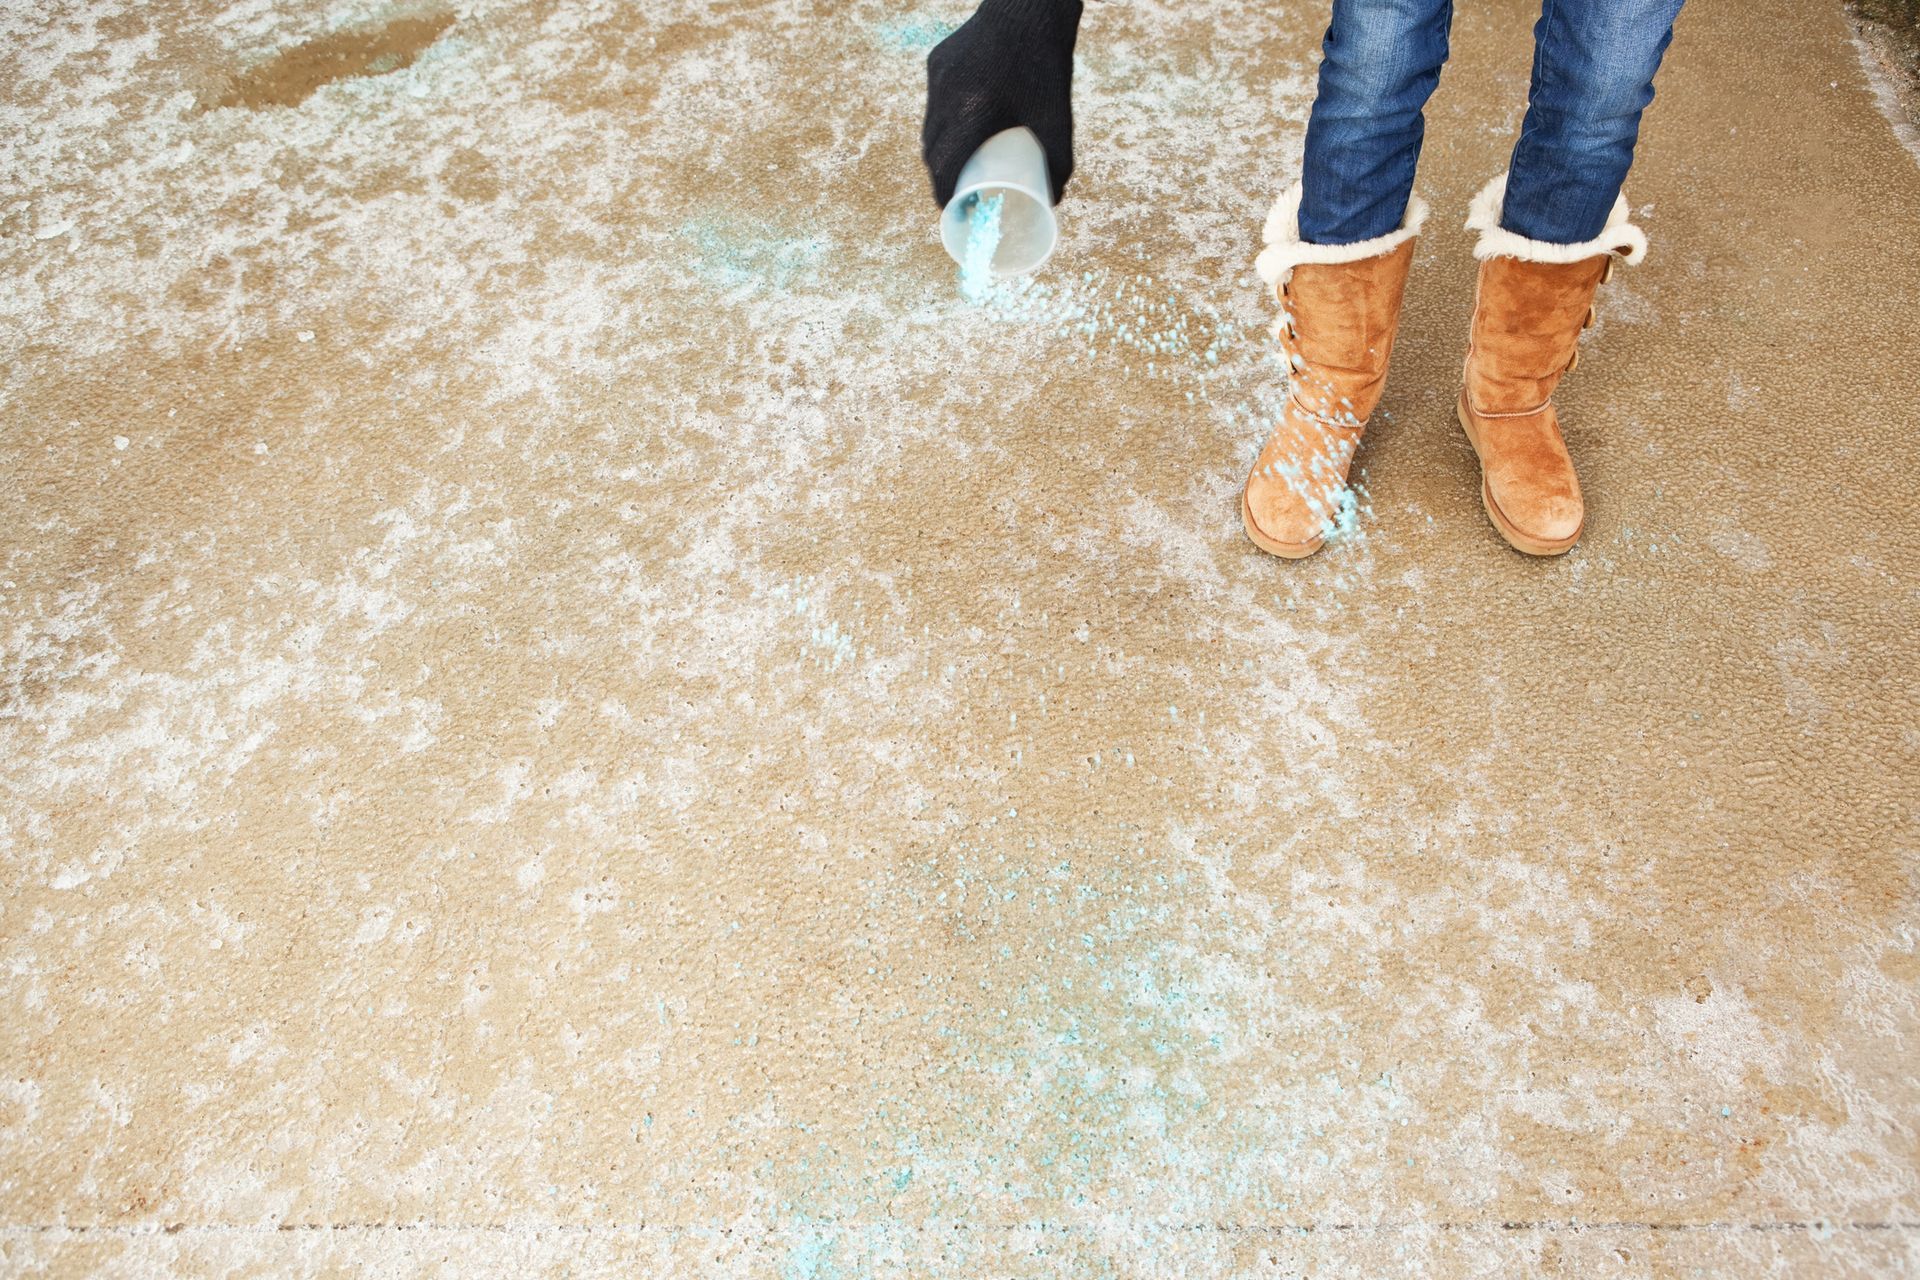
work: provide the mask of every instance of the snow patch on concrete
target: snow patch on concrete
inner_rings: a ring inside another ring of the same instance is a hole
[[[1850,37],[1863,72],[1880,112],[1886,118],[1895,137],[1914,160],[1920,165],[1920,132],[1908,118],[1894,74],[1888,70],[1873,42],[1856,29]]]

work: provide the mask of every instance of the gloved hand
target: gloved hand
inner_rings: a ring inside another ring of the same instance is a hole
[[[1073,52],[1082,10],[1081,0],[984,0],[970,19],[933,49],[928,57],[928,100],[923,132],[923,158],[931,176],[936,200],[943,207],[952,197],[963,164],[983,142],[1002,130],[1024,125],[1035,132],[1046,154],[1056,204],[1073,169],[1070,91]]]

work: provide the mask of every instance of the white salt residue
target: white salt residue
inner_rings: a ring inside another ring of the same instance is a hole
[[[560,64],[529,66],[522,47],[515,65],[535,83],[502,88],[495,52],[443,37],[398,76],[336,82],[297,109],[201,111],[174,79],[150,75],[162,28],[108,38],[84,6],[70,15],[38,16],[10,30],[1,61],[18,93],[10,157],[32,189],[70,192],[91,233],[76,251],[14,257],[0,295],[0,329],[49,333],[66,359],[113,350],[127,342],[127,325],[102,319],[129,313],[169,317],[168,325],[141,330],[142,339],[162,352],[214,337],[230,342],[250,340],[283,325],[350,279],[387,282],[399,326],[419,337],[495,310],[481,300],[488,266],[525,259],[539,232],[537,220],[499,217],[480,204],[449,205],[429,190],[343,204],[336,218],[289,230],[285,216],[291,201],[324,199],[328,190],[275,193],[243,217],[209,219],[291,150],[311,158],[318,172],[347,190],[374,165],[395,163],[395,139],[407,139],[407,166],[433,174],[451,158],[499,148],[507,166],[542,169],[559,149],[573,148],[569,171],[596,170],[633,149],[541,94],[539,80],[564,71]],[[248,65],[320,33],[317,14],[261,11],[251,21],[215,23],[217,55],[231,66]],[[126,267],[138,255],[125,236],[135,226],[164,245],[199,236],[201,250],[143,278]],[[298,264],[271,293],[239,289],[241,265],[264,258]],[[168,292],[187,276],[198,277],[209,305],[192,315],[167,306]],[[520,213],[547,205],[577,229],[593,223],[579,199],[554,198],[523,203]],[[42,235],[75,232],[79,224],[41,209],[35,223]],[[430,101],[395,94],[403,77],[429,89]],[[421,206],[435,202],[448,212],[436,227],[419,218]],[[132,282],[112,303],[97,285],[111,278]],[[542,347],[568,348],[578,334],[544,335]],[[479,116],[445,105],[464,98],[485,104]],[[460,244],[462,271],[445,270],[450,244]],[[195,149],[194,137],[218,141]]]
[[[838,670],[842,663],[852,661],[858,653],[851,634],[837,621],[824,618],[819,600],[809,579],[789,584],[783,583],[770,588],[768,594],[777,600],[790,602],[792,612],[809,626],[807,643],[822,654],[829,670]]]
[[[81,863],[67,863],[53,877],[51,881],[52,889],[64,891],[79,887],[92,877],[92,872]]]
[[[1635,290],[1632,284],[1624,280],[1616,280],[1603,291],[1597,302],[1595,323],[1592,330],[1592,337],[1596,339],[1604,335],[1608,322],[1630,325],[1654,324],[1659,321],[1659,312],[1650,298]]]
[[[229,912],[221,902],[210,897],[189,902],[188,915],[203,928],[203,936],[211,949],[223,949],[226,944],[242,945],[248,935],[258,928],[257,924],[249,923]]]
[[[1771,566],[1769,549],[1763,540],[1748,531],[1733,527],[1714,530],[1707,538],[1708,545],[1716,552],[1731,559],[1742,568],[1752,572],[1762,572]]]
[[[1887,937],[1862,948],[1858,961],[1848,966],[1837,988],[1842,993],[1845,1016],[1854,1024],[1878,1036],[1899,1037],[1903,1027],[1912,1027],[1920,1010],[1920,991],[1900,974],[1920,952],[1920,929],[1905,924],[1895,927]]]
[[[234,1037],[228,1047],[226,1058],[229,1068],[249,1062],[256,1062],[263,1066],[269,1066],[286,1056],[288,1050],[277,1034],[277,1027],[272,1023],[263,1021],[254,1023]]]
[[[401,592],[383,589],[434,571],[448,576],[495,551],[493,536],[462,543],[448,526],[460,500],[440,502],[430,486],[416,500],[414,512],[388,511],[373,522],[390,526],[379,548],[363,548],[324,581],[264,571],[251,585],[263,613],[257,618],[216,617],[179,637],[188,650],[170,670],[129,661],[130,637],[179,617],[180,600],[194,598],[207,551],[176,540],[158,542],[144,554],[172,566],[173,577],[146,596],[98,585],[13,603],[0,638],[0,684],[45,687],[42,695],[16,703],[12,717],[0,717],[0,751],[21,794],[43,798],[21,808],[18,825],[0,832],[0,855],[36,860],[37,874],[72,880],[82,865],[94,881],[110,875],[157,830],[204,827],[212,793],[223,790],[302,709],[320,705],[368,726],[388,722],[405,750],[432,732],[444,715],[440,707],[362,669],[360,646],[411,614]],[[53,845],[54,814],[77,795],[96,805],[140,801],[142,817],[129,819],[119,838],[74,861],[53,862],[40,849]],[[321,808],[327,802],[309,793],[288,800]]]
[[[1684,990],[1650,1000],[1656,1039],[1668,1049],[1670,1059],[1682,1061],[1707,1078],[1735,1082],[1752,1075],[1771,1082],[1783,1079],[1795,1051],[1790,1033],[1755,1009],[1737,983],[1714,982],[1711,997],[1703,1001]]]
[[[610,912],[619,908],[621,901],[621,892],[619,886],[611,880],[604,877],[597,881],[576,887],[567,897],[568,906],[577,919],[584,919],[590,916]]]
[[[487,824],[496,824],[506,821],[516,807],[519,800],[531,792],[532,762],[523,758],[512,761],[500,769],[496,775],[500,785],[500,798],[495,803],[472,810],[469,816],[472,821]]]
[[[392,907],[383,906],[367,909],[363,914],[361,923],[352,940],[353,945],[373,945],[385,940],[391,930],[394,913]]]
[[[0,1103],[6,1104],[7,1120],[0,1130],[7,1132],[10,1141],[18,1141],[17,1136],[31,1131],[42,1110],[43,1089],[38,1081],[28,1078],[17,1071],[6,1072],[7,1079],[0,1079]]]
[[[1127,545],[1154,548],[1156,560],[1168,575],[1186,585],[1188,590],[1218,591],[1227,585],[1215,556],[1218,531],[1172,516],[1165,501],[1136,494],[1121,512],[1122,523],[1120,537]],[[1169,707],[1175,720],[1178,711]]]

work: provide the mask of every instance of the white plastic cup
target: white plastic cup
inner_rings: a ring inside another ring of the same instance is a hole
[[[956,264],[963,264],[968,237],[969,196],[1002,194],[1001,239],[990,265],[996,279],[1033,273],[1049,259],[1058,241],[1058,226],[1052,204],[1052,191],[1045,154],[1035,133],[1024,126],[998,132],[979,147],[962,168],[952,198],[942,211],[940,228],[943,245]]]

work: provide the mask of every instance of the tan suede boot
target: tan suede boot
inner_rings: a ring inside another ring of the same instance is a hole
[[[1298,231],[1299,184],[1281,197],[1269,216],[1257,268],[1283,307],[1274,331],[1289,361],[1289,390],[1282,413],[1254,463],[1241,497],[1243,524],[1250,539],[1263,550],[1288,559],[1312,555],[1353,506],[1346,477],[1364,427],[1380,396],[1397,327],[1413,243],[1427,212],[1423,200],[1412,198],[1397,231],[1353,245],[1325,246],[1301,242]]]
[[[1625,197],[1619,198],[1606,228],[1594,240],[1577,244],[1555,244],[1527,239],[1499,227],[1506,180],[1504,173],[1486,186],[1472,204],[1467,228],[1480,232],[1474,255],[1482,262],[1457,417],[1481,462],[1483,503],[1494,526],[1508,543],[1525,554],[1561,555],[1576,543],[1584,526],[1584,499],[1550,399],[1562,376],[1578,363],[1577,339],[1595,321],[1594,296],[1620,258],[1638,264],[1647,250],[1644,233],[1629,222]]]

